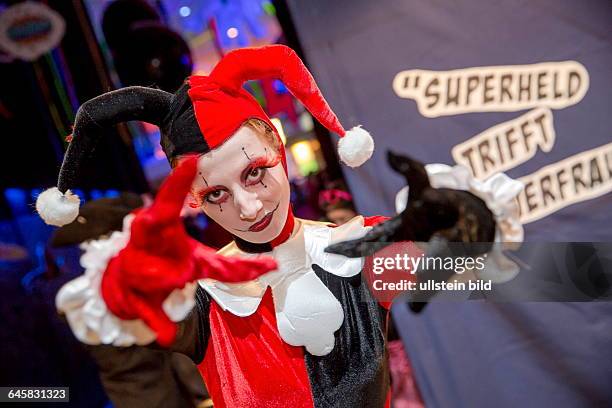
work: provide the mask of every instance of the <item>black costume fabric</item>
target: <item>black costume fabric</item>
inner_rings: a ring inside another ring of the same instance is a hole
[[[313,401],[316,408],[325,408],[384,407],[388,396],[389,386],[388,364],[386,346],[387,310],[380,306],[368,290],[367,283],[363,281],[360,274],[350,278],[344,278],[329,273],[316,265],[312,265],[315,273],[341,304],[344,314],[344,321],[340,329],[335,332],[335,345],[330,354],[323,356],[315,356],[305,352],[304,357],[310,383]],[[199,286],[196,293],[196,306],[185,320],[180,324],[178,337],[172,349],[190,356],[196,364],[200,364],[204,359],[210,335],[210,326],[209,317],[211,297]]]
[[[172,97],[167,115],[160,125],[161,133],[161,138],[160,142],[163,150],[170,162],[179,155],[190,153],[204,153],[209,152],[210,148],[202,134],[195,117],[194,107],[188,95],[189,85],[186,81]]]
[[[101,380],[107,394],[116,408],[140,408],[191,407],[208,398],[202,379],[191,361],[183,355],[165,350],[156,350],[149,348],[134,346],[125,348],[108,345],[85,346],[94,359],[99,370]],[[150,384],[156,384],[153,388]]]
[[[187,153],[204,153],[210,150],[200,130],[195,117],[193,105],[188,95],[189,85],[186,83],[174,94],[157,89],[137,86],[127,87],[104,94],[85,102],[79,109],[76,116],[72,138],[65,155],[58,181],[58,189],[63,192],[76,185],[80,164],[94,149],[99,139],[104,136],[106,128],[119,123],[138,120],[159,126],[161,133],[161,145],[170,162],[179,155]]]
[[[323,356],[314,356],[305,352],[305,358],[311,384],[315,407],[336,407],[340,408],[359,407],[384,407],[389,388],[389,375],[386,345],[387,310],[381,307],[371,294],[361,274],[348,278],[337,277],[314,264],[313,269],[319,278],[341,303],[345,317],[342,327],[335,334],[335,346],[330,354]]]
[[[80,164],[88,155],[92,153],[99,139],[104,136],[106,128],[115,124],[132,120],[139,120],[158,125],[167,114],[172,94],[160,90],[141,87],[129,87],[103,94],[84,103],[79,109],[76,116],[72,137],[64,158],[58,179],[58,189],[63,193],[75,186],[79,172]]]

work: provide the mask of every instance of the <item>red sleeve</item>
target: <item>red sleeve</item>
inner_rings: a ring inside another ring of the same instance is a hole
[[[374,226],[387,220],[391,218],[389,217],[384,216],[376,215],[378,216],[373,216],[365,217],[364,215],[364,225],[365,227]]]

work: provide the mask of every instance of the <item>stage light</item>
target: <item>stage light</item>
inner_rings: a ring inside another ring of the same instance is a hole
[[[307,141],[303,141],[295,144],[290,148],[295,158],[298,163],[302,163],[310,161],[314,159],[314,153],[310,145]]]
[[[179,14],[183,17],[188,17],[191,13],[191,8],[187,6],[181,6],[179,10]]]
[[[304,177],[311,173],[318,171],[319,167],[316,157],[314,149],[313,142],[305,140],[296,143],[291,146],[290,150],[300,172]]]
[[[276,10],[274,6],[271,1],[267,0],[266,0],[261,3],[262,7],[266,14],[267,14],[271,16],[275,16],[276,14]]]
[[[300,129],[305,132],[309,132],[313,131],[314,127],[314,123],[312,117],[309,113],[305,112],[303,112],[299,117],[298,121]]]
[[[226,34],[228,38],[233,39],[237,37],[239,32],[237,31],[239,30],[235,27],[231,27],[227,29]]]
[[[4,190],[4,194],[5,198],[9,205],[12,211],[14,216],[22,215],[27,213],[29,209],[28,206],[28,198],[25,190],[17,188],[8,188]]]
[[[94,189],[90,191],[90,198],[91,200],[95,200],[100,199],[104,197],[104,195],[101,190],[95,189]]]

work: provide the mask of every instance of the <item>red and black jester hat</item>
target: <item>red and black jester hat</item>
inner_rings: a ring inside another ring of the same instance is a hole
[[[137,120],[157,125],[161,131],[161,145],[169,160],[186,153],[205,153],[219,146],[238,130],[246,120],[254,118],[262,120],[275,129],[270,120],[256,100],[242,87],[245,81],[266,78],[280,79],[294,96],[299,100],[322,125],[340,136],[338,147],[340,159],[349,166],[356,167],[368,160],[374,150],[374,143],[368,132],[360,127],[345,130],[321,93],[312,76],[301,60],[291,48],[281,45],[271,45],[262,47],[238,49],[230,52],[220,60],[209,76],[190,76],[174,95],[158,89],[134,86],[112,91],[87,101],[78,109],[71,142],[66,152],[59,175],[57,187],[50,188],[39,195],[36,205],[37,211],[47,224],[60,226],[71,222],[77,217],[80,199],[69,190],[75,186],[81,161],[90,154],[99,138],[103,136],[105,129],[118,123]]]

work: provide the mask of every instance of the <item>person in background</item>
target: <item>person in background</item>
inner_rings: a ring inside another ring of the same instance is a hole
[[[325,216],[325,219],[338,226],[342,225],[357,216],[353,203],[352,196],[346,190],[331,186],[333,187],[322,191],[319,194],[319,206]],[[339,185],[339,183],[334,183],[334,185]]]

